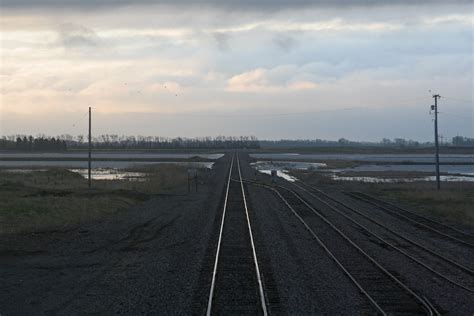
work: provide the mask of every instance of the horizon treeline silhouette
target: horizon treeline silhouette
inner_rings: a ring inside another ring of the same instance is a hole
[[[392,140],[385,138],[378,142],[360,141],[353,141],[343,138],[335,141],[319,139],[303,139],[259,140],[254,136],[237,136],[198,137],[192,138],[178,137],[174,138],[155,136],[120,136],[112,134],[104,134],[92,138],[93,149],[190,149],[236,149],[281,148],[314,147],[352,147],[356,148],[367,147],[406,148],[424,148],[434,146],[434,142],[421,142],[400,138],[396,138]],[[84,135],[72,136],[67,134],[51,137],[41,134],[35,137],[24,135],[17,135],[1,136],[0,141],[0,150],[33,151],[62,151],[78,149],[87,149],[88,145],[87,139]],[[474,138],[455,136],[451,140],[445,139],[440,145],[446,147],[474,147]]]
[[[227,136],[207,137],[185,138],[180,137],[172,138],[153,136],[122,136],[105,134],[93,137],[92,144],[95,149],[202,149],[244,149],[242,148],[255,149],[260,148],[258,139],[254,136]],[[81,135],[75,137],[70,135],[62,135],[55,137],[47,137],[43,135],[37,137],[22,135],[12,135],[0,137],[0,150],[37,151],[64,151],[70,149],[83,149],[88,147],[88,143],[87,138]]]

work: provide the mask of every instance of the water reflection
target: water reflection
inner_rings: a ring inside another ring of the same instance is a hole
[[[0,161],[0,167],[6,168],[25,169],[25,170],[29,169],[51,167],[59,167],[71,169],[76,169],[87,168],[89,162],[85,161]],[[171,161],[149,162],[118,161],[93,161],[92,163],[94,168],[111,168],[116,169],[131,168],[137,166],[161,164],[173,164],[187,166],[195,166],[198,168],[204,168],[211,169],[214,163],[215,162],[187,162]]]
[[[318,160],[322,161],[333,160],[359,161],[366,162],[381,162],[426,163],[434,163],[434,154],[309,154],[287,153],[252,153],[250,157],[258,159],[289,160]],[[440,162],[447,163],[463,163],[470,164],[474,163],[474,155],[470,154],[440,154]]]
[[[429,181],[436,181],[436,177],[434,176],[417,177],[405,178],[391,178],[379,177],[357,176],[340,176],[336,174],[331,174],[330,177],[332,180],[341,181],[365,182],[368,183],[395,183],[406,182]],[[440,181],[452,182],[467,181],[469,182],[474,181],[474,177],[458,175],[444,175],[440,176]]]
[[[433,166],[417,165],[364,165],[352,168],[332,169],[320,170],[320,172],[333,180],[340,181],[351,181],[360,182],[383,183],[412,182],[421,181],[436,181],[436,176],[416,175],[405,177],[400,174],[398,176],[388,177],[382,172],[419,172],[419,168],[425,173],[434,167]],[[327,165],[324,163],[317,163],[293,161],[258,161],[250,165],[261,173],[270,175],[272,170],[277,170],[277,175],[282,178],[288,181],[293,182],[299,180],[289,174],[290,170],[317,170]],[[440,180],[449,182],[474,181],[474,173],[472,173],[472,166],[461,166],[456,165],[452,166],[442,166],[445,167],[452,167],[452,169],[442,170],[442,172],[454,174],[442,175]],[[380,175],[370,176],[344,175],[348,170],[352,173],[363,172],[367,172],[380,173]]]
[[[214,162],[165,162],[139,163],[131,164],[128,162],[102,162],[98,167],[96,162],[92,164],[96,167],[91,169],[91,177],[95,180],[117,180],[140,181],[145,181],[145,177],[147,173],[142,172],[127,171],[123,168],[147,165],[177,165],[190,168],[203,169],[212,169]],[[39,171],[43,172],[48,171],[48,169],[42,168],[34,168],[34,166],[26,165],[26,168],[22,168],[22,164],[16,168],[0,168],[2,172],[22,174],[26,174]],[[78,166],[69,164],[71,163],[69,161],[65,166],[59,166],[66,170],[79,174],[84,178],[88,178],[87,162],[83,162]],[[59,167],[55,162],[45,162],[47,165],[42,167],[52,167],[56,168]],[[118,163],[119,167],[110,167],[113,166],[117,166]],[[51,165],[48,163],[54,163]]]
[[[298,161],[279,161],[275,162],[271,161],[258,161],[250,164],[251,166],[260,172],[266,174],[270,175],[272,170],[277,170],[277,176],[282,178],[288,181],[293,182],[298,179],[288,174],[288,170],[303,170],[316,169],[327,166],[325,163],[296,162]]]
[[[125,171],[117,169],[97,169],[91,169],[91,178],[95,180],[118,180],[139,181],[145,181],[146,173]],[[85,178],[88,178],[88,169],[67,169],[70,171],[79,174]]]
[[[286,173],[288,171],[282,170],[277,170],[277,176],[282,178],[290,182],[294,182],[298,180],[297,178],[290,175]],[[264,170],[260,169],[259,172],[262,173],[266,174],[271,175],[271,170]]]

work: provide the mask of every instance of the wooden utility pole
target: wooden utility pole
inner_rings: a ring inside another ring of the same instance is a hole
[[[437,102],[439,97],[440,99],[440,94],[435,94],[437,95],[433,95],[434,101],[435,99],[434,110],[435,116],[434,125],[435,139],[436,155],[435,153],[436,159],[436,173],[437,189],[440,190],[440,180],[439,159],[439,151],[438,130],[438,115]]]
[[[91,107],[89,107],[89,126],[88,145],[88,187],[91,188],[91,154],[92,148],[91,125]]]

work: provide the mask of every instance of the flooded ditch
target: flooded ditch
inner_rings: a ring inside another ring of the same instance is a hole
[[[278,176],[292,182],[299,180],[290,174],[292,170],[305,170],[318,172],[322,175],[336,181],[353,181],[375,183],[375,182],[386,183],[428,181],[435,181],[434,170],[434,166],[430,165],[408,165],[390,164],[378,165],[366,164],[355,167],[332,169],[327,167],[325,163],[290,161],[258,161],[251,164],[258,172],[270,175],[272,170],[276,170]],[[443,174],[441,178],[442,181],[453,182],[474,181],[474,166],[470,165],[442,165],[440,169]]]

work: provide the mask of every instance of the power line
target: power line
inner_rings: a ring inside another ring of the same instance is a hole
[[[250,117],[248,118],[257,117],[281,117],[294,116],[327,113],[347,111],[354,110],[375,110],[377,111],[385,109],[382,107],[378,107],[360,106],[358,107],[352,107],[333,109],[314,111],[289,112],[283,113],[240,113],[224,114],[202,113],[170,113],[148,112],[128,112],[126,113],[133,114],[160,115],[166,116],[169,115],[177,116],[198,117],[206,117],[229,118],[237,118],[241,117],[243,118]],[[438,113],[455,117],[459,119],[473,121],[474,117],[467,117],[456,114],[442,111],[444,112],[438,112]],[[86,117],[88,114],[87,112],[71,126],[74,127]]]

